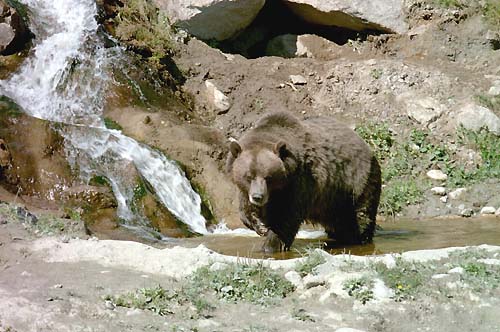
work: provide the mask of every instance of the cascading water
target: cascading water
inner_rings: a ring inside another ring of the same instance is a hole
[[[30,8],[32,19],[32,30],[36,36],[34,53],[16,74],[6,81],[0,81],[0,93],[8,96],[32,116],[51,121],[67,124],[61,132],[65,139],[69,160],[77,164],[84,179],[96,174],[104,176],[109,179],[118,202],[118,213],[121,218],[130,222],[141,222],[141,217],[134,215],[127,203],[132,200],[133,188],[127,187],[125,170],[132,163],[144,179],[152,186],[161,202],[176,216],[194,231],[203,234],[207,233],[205,220],[201,214],[201,199],[176,165],[158,152],[123,135],[119,131],[106,129],[102,117],[104,93],[108,81],[107,70],[110,62],[119,59],[119,49],[104,49],[97,36],[96,9],[95,0],[22,0]]]

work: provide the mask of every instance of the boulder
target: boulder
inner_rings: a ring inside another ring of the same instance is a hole
[[[17,52],[23,49],[24,46],[28,39],[28,30],[22,18],[16,9],[7,5],[4,0],[0,0],[0,55],[9,55]]]
[[[284,35],[280,35],[275,37],[268,42],[266,49],[266,55],[273,56],[278,56],[286,58],[303,57],[313,58],[323,60],[332,60],[340,53],[341,47],[333,42],[319,36],[309,34],[301,35],[286,34]]]
[[[186,30],[193,35],[201,39],[207,40],[214,39],[220,41],[228,39],[234,36],[249,25],[254,19],[265,4],[265,0],[159,0],[155,0],[155,3],[162,12],[163,10],[173,25]]]
[[[306,21],[315,24],[329,26],[336,26],[358,31],[369,30],[375,30],[393,33],[406,33],[408,29],[408,25],[404,20],[405,16],[403,12],[404,0],[376,0],[372,1],[350,0],[284,0],[285,4],[297,15]]]
[[[456,118],[456,122],[457,126],[461,125],[467,129],[477,131],[483,127],[487,127],[489,131],[497,135],[500,135],[500,118],[488,108],[471,103],[462,107],[458,112]]]
[[[436,100],[430,97],[427,97],[416,95],[410,92],[408,93],[404,93],[397,97],[397,101],[403,104],[406,109],[406,113],[410,118],[423,125],[428,125],[433,122],[437,120],[442,115],[444,111],[444,107]]]

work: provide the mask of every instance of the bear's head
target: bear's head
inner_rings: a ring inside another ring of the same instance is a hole
[[[232,180],[236,184],[243,194],[247,194],[249,202],[254,205],[261,207],[266,205],[273,191],[283,188],[287,182],[287,170],[285,166],[284,159],[288,152],[285,143],[281,141],[275,144],[271,147],[254,146],[248,149],[243,149],[237,141],[232,141],[230,145],[230,157],[231,163],[229,171],[231,172]]]

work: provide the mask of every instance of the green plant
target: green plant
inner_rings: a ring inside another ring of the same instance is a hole
[[[256,264],[230,264],[219,270],[212,271],[209,267],[201,267],[192,274],[190,281],[190,288],[195,290],[198,294],[205,291],[210,291],[214,292],[218,298],[230,302],[234,302],[245,301],[253,303],[265,305],[270,303],[273,299],[282,298],[286,296],[294,290],[293,285],[282,276],[266,267],[261,262]]]
[[[437,4],[443,7],[450,8],[462,8],[464,7],[464,3],[460,0],[436,0]]]
[[[478,103],[487,108],[493,110],[500,110],[500,95],[494,96],[487,95],[481,94],[475,96],[475,100],[476,99]]]
[[[107,117],[105,117],[104,120],[105,127],[108,129],[119,130],[123,130],[123,128],[115,121]]]
[[[418,203],[422,200],[424,191],[424,186],[421,182],[419,183],[413,179],[398,179],[393,181],[383,189],[381,197],[379,208],[380,213],[393,216],[402,211],[405,206]]]
[[[394,143],[393,134],[386,123],[369,123],[364,126],[360,126],[355,129],[356,131],[374,150],[378,159],[382,161],[389,158],[389,154]]]
[[[484,5],[483,8],[483,14],[488,21],[489,22],[493,25],[498,27],[499,25],[500,27],[500,1],[498,0],[487,0]]]
[[[343,289],[347,291],[349,296],[353,297],[360,302],[365,305],[368,301],[372,300],[374,295],[372,290],[373,286],[373,282],[365,277],[350,279],[345,281],[343,284]]]
[[[130,308],[136,308],[144,310],[149,310],[161,316],[174,313],[172,306],[173,301],[178,299],[179,297],[178,293],[172,290],[168,290],[158,285],[158,286],[151,288],[142,288],[135,291],[127,293],[123,295],[115,296],[108,295],[104,297],[104,300],[110,301],[115,305]]]
[[[310,315],[309,315],[305,309],[295,307],[295,308],[292,309],[291,315],[294,319],[299,320],[305,322],[307,321],[311,322],[315,322],[315,319]]]
[[[433,271],[430,266],[422,263],[403,260],[402,258],[398,257],[394,266],[389,268],[382,262],[375,263],[374,268],[377,273],[388,287],[394,290],[395,294],[394,299],[398,301],[409,299],[414,299],[415,296],[433,273]]]
[[[119,8],[118,13],[114,20],[116,25],[115,33],[118,38],[140,53],[151,53],[149,57],[151,61],[159,65],[161,59],[171,55],[173,52],[172,29],[167,18],[162,12],[157,9],[151,0],[130,0],[123,3],[125,4]]]
[[[324,257],[320,251],[309,249],[306,253],[305,259],[303,259],[296,264],[295,269],[299,274],[303,277],[309,274],[313,274],[316,267],[322,264],[326,261]]]
[[[382,77],[383,71],[380,69],[379,69],[376,68],[371,70],[370,75],[375,79],[380,79]]]

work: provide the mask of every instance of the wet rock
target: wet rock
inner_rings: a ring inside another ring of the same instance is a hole
[[[3,139],[0,139],[0,173],[1,175],[1,170],[2,168],[6,168],[11,166],[11,155],[6,143]]]
[[[453,200],[459,199],[467,190],[466,188],[457,188],[457,189],[453,191],[448,194],[448,197]]]
[[[494,207],[490,206],[486,206],[484,207],[480,210],[480,214],[495,214],[496,210]]]
[[[227,112],[230,108],[231,104],[228,97],[223,93],[210,81],[206,79],[205,83],[206,89],[206,93],[209,103],[217,110],[218,114],[223,114]]]
[[[469,217],[473,216],[474,213],[472,209],[468,208],[461,210],[460,215],[463,217]]]
[[[0,0],[0,55],[8,55],[13,54],[23,49],[29,38],[29,33],[24,21],[16,9],[7,5],[4,0]]]
[[[440,170],[429,170],[426,174],[429,178],[434,180],[443,181],[447,179],[447,175],[445,173]]]
[[[408,26],[404,18],[405,16],[403,12],[404,1],[400,0],[390,0],[360,1],[338,0],[329,1],[313,0],[286,0],[285,3],[294,13],[306,21],[315,24],[320,25],[344,27],[349,29],[358,31],[367,30],[379,30],[389,32],[404,33],[408,30]]]
[[[208,40],[213,39],[221,41],[232,37],[237,33],[247,27],[255,18],[265,3],[265,0],[235,0],[231,1],[217,0],[186,0],[182,1],[160,0],[153,0],[162,12],[164,11],[172,24],[186,30],[193,35],[202,39]]]
[[[7,190],[15,194],[35,196],[41,199],[52,200],[60,198],[60,193],[74,181],[74,175],[66,158],[64,147],[64,139],[53,127],[49,121],[34,118],[20,112],[16,105],[12,101],[3,99],[0,102],[0,136],[8,145],[8,151],[10,155],[10,166],[3,169],[3,175],[0,180]]]
[[[431,192],[436,195],[442,196],[446,195],[446,188],[444,187],[433,187],[432,189],[431,187]]]
[[[63,199],[67,201],[71,202],[71,205],[80,206],[88,206],[94,209],[99,209],[116,208],[118,204],[113,194],[109,188],[104,186],[102,187],[98,187],[87,185],[81,185],[77,186],[74,186],[67,189],[63,192]]]
[[[466,105],[459,110],[455,120],[457,126],[461,125],[467,129],[476,131],[484,127],[488,128],[489,131],[497,135],[500,135],[500,119],[497,115],[487,108],[482,106],[476,105],[471,103]]]

